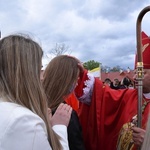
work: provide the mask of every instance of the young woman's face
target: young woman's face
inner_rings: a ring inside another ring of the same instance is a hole
[[[40,75],[40,80],[43,81],[44,79],[43,74],[44,76],[44,70],[41,70]]]

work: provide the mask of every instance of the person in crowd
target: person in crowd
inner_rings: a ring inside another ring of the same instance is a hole
[[[131,82],[128,87],[130,89],[134,89],[135,87],[134,88],[134,84],[135,83]]]
[[[79,63],[80,71],[80,77],[78,81],[78,84],[75,90],[76,95],[80,102],[79,118],[83,129],[83,137],[85,142],[86,150],[96,150],[100,149],[105,150],[133,150],[142,145],[145,133],[145,130],[150,108],[150,58],[149,60],[150,52],[150,40],[148,36],[142,31],[143,57],[144,71],[143,88],[143,92],[142,121],[142,128],[136,127],[137,123],[137,113],[138,93],[137,89],[129,89],[115,90],[103,85],[102,81],[91,76],[83,67],[81,63]],[[136,74],[135,77],[136,80]]]
[[[112,83],[110,79],[108,78],[106,78],[104,82],[104,85],[108,85],[110,87]]]
[[[146,133],[144,139],[143,145],[142,146],[142,150],[149,150],[150,148],[150,115],[149,117],[146,129]]]
[[[75,59],[66,55],[61,55],[52,59],[46,68],[44,72],[44,75],[43,86],[45,90],[46,96],[47,94],[48,104],[49,108],[52,110],[52,114],[53,114],[59,105],[61,103],[65,103],[66,100],[74,90],[76,86],[79,74],[79,72],[78,61]],[[69,146],[70,150],[83,150],[85,149],[82,136],[82,132],[77,113],[73,110],[71,115],[71,119],[68,126],[68,138]]]
[[[0,40],[0,119],[1,117],[0,126],[0,149],[7,150],[52,150],[69,150],[67,136],[67,127],[71,117],[72,108],[66,104],[60,104],[54,115],[51,118],[47,104],[47,99],[42,86],[40,79],[41,61],[43,52],[39,44],[33,40],[27,35],[19,34],[12,34]]]
[[[120,87],[120,89],[130,88],[129,87],[132,83],[132,82],[128,77],[124,77],[121,82]]]
[[[120,81],[116,78],[115,78],[112,85],[111,86],[112,89],[116,89],[116,90],[120,89]]]

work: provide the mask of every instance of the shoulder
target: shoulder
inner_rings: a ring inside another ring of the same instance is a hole
[[[22,149],[29,149],[34,146],[33,143],[36,144],[35,141],[36,139],[37,141],[37,137],[41,137],[40,136],[46,139],[47,139],[47,135],[46,128],[44,121],[38,116],[28,109],[22,106],[12,103],[7,102],[3,102],[1,103],[0,104],[0,116],[2,124],[1,122],[0,126],[0,133],[2,133],[0,136],[1,141],[2,145],[7,149],[5,150],[9,149],[8,146],[10,146],[13,144],[14,147],[18,145],[18,148]],[[22,148],[21,143],[24,147],[25,148]],[[19,140],[20,138],[21,140],[20,142]]]
[[[68,126],[68,130],[73,130],[74,129],[81,130],[80,121],[79,123],[79,118],[75,110],[73,110],[71,116],[70,121]]]
[[[34,119],[32,121],[34,122],[43,122],[43,120],[37,115],[27,108],[20,105],[9,102],[3,102],[1,103],[0,104],[0,115],[3,119],[3,115],[4,117],[8,116],[7,117],[5,121],[9,121],[11,123],[15,122],[17,119],[17,123],[19,121],[30,121],[32,120],[30,119]]]

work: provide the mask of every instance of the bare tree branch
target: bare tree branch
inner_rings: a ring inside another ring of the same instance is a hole
[[[59,43],[61,44],[56,43],[54,49],[53,47],[50,51],[50,53],[56,56],[58,56],[70,51],[70,47],[65,45],[64,43]]]

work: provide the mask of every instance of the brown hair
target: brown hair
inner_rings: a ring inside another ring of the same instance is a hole
[[[34,41],[28,36],[23,35],[19,34],[21,35],[11,35],[4,38],[0,40],[0,96],[3,97],[7,97],[8,101],[16,103],[26,107],[35,113],[43,119],[47,127],[48,135],[48,139],[52,148],[56,150],[60,150],[61,146],[59,141],[57,137],[53,131],[50,125],[48,120],[47,109],[47,99],[40,81],[41,57],[42,58],[43,53],[41,48],[38,43]]]
[[[64,55],[60,55],[51,60],[51,61],[48,65],[44,73],[44,79],[43,84],[48,100],[48,106],[52,109],[56,109],[60,103],[64,101],[64,97],[65,98],[69,95],[71,91],[75,86],[78,78],[79,72],[78,63],[80,62],[75,58],[70,56]]]

